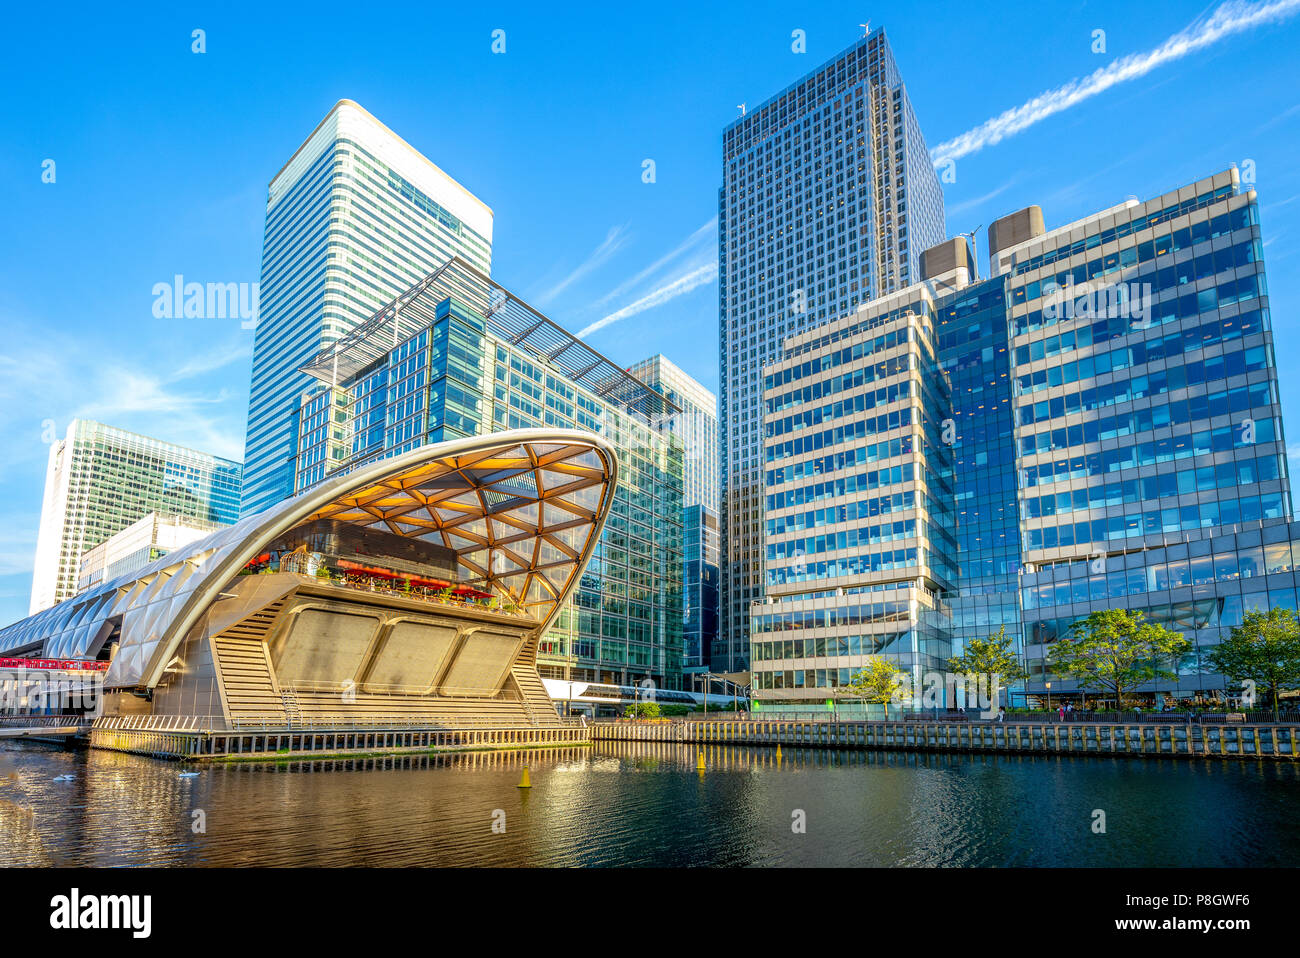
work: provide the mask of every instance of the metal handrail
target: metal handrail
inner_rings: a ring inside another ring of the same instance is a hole
[[[238,716],[228,722],[220,716],[172,716],[140,715],[103,717],[94,723],[95,728],[128,731],[167,731],[234,732],[257,731],[292,733],[322,730],[335,731],[354,729],[423,729],[441,731],[515,730],[523,728],[576,728],[587,727],[582,718],[554,716],[552,720],[531,720],[481,716],[450,719],[426,716],[389,716],[342,714],[330,714],[310,716],[289,726],[280,715],[272,713]],[[69,724],[65,722],[48,724]]]
[[[74,714],[52,715],[47,714],[19,715],[8,714],[0,716],[0,728],[51,727],[65,727],[73,725],[89,724],[93,720],[93,716],[87,716],[83,714]]]

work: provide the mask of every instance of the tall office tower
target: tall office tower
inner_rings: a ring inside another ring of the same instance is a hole
[[[1036,206],[1000,219],[988,230],[992,265],[1007,280],[1025,572],[1021,582],[1031,692],[1044,689],[1044,656],[1073,621],[1097,609],[1131,607],[1184,634],[1193,644],[1177,668],[1178,679],[1149,684],[1148,692],[1179,697],[1232,689],[1207,666],[1206,654],[1250,608],[1297,605],[1295,569],[1300,559],[1294,528],[1256,194],[1242,189],[1235,168],[1145,202],[1132,201],[1048,232]],[[1056,681],[1052,693],[1072,694],[1072,684]]]
[[[952,454],[944,429],[950,423],[952,398],[935,349],[936,297],[930,286],[918,285],[879,298],[836,321],[788,338],[781,357],[764,367],[765,480],[765,599],[752,604],[752,672],[756,698],[769,703],[822,703],[874,657],[885,657],[918,683],[945,664],[952,650],[945,599],[955,583]]]
[[[683,551],[683,668],[686,673],[693,674],[712,672],[715,659],[725,662],[726,647],[719,647],[719,589],[720,583],[719,550],[720,539],[717,513],[706,506],[697,504],[685,507],[683,519],[684,546]]]
[[[233,523],[238,517],[242,467],[239,463],[88,420],[72,420],[65,438],[54,443],[50,451],[36,554],[30,609],[34,614],[78,593],[80,561],[86,552],[153,511],[221,524]]]
[[[681,440],[654,427],[679,412],[670,401],[457,258],[425,277],[349,335],[326,347],[304,369],[319,383],[302,398],[297,488],[301,491],[324,479],[323,460],[340,450],[333,474],[431,442],[504,430],[549,426],[603,433],[617,448],[619,472],[611,513],[578,587],[540,643],[538,663],[543,678],[633,685],[649,678],[659,688],[680,689],[682,669],[683,448]],[[513,520],[489,519],[442,533],[443,510],[429,509],[393,517],[393,521],[427,529],[434,542],[480,542],[483,550],[469,555],[506,577],[533,558],[515,555],[511,542],[521,537],[520,512]],[[562,493],[569,476],[543,468],[539,474],[559,491],[544,508],[573,514],[575,525],[593,506],[590,488],[570,498]],[[559,562],[573,547],[562,532],[540,539],[538,563]],[[503,475],[503,490],[514,480]]]
[[[627,372],[669,400],[678,410],[655,421],[659,431],[677,436],[684,446],[684,505],[689,506],[700,504],[717,513],[720,498],[717,396],[660,353],[630,366]]]
[[[719,638],[719,539],[718,516],[720,488],[718,478],[719,455],[716,396],[660,353],[630,367],[628,372],[678,406],[680,411],[655,421],[659,432],[677,436],[683,444],[684,462],[684,580],[683,584],[684,668],[689,674],[712,670],[712,657]],[[719,650],[720,660],[726,661],[726,648]]]
[[[297,434],[296,400],[312,381],[298,369],[322,348],[342,337],[402,291],[455,255],[490,273],[493,216],[489,208],[357,104],[344,99],[336,104],[271,182],[268,193],[260,289],[260,307],[255,336],[247,433],[242,514],[257,512],[293,493]]]
[[[919,252],[945,239],[942,192],[883,30],[879,29],[729,126],[723,132],[723,176],[719,196],[720,391],[724,630],[728,647],[728,672],[747,668],[749,604],[762,594],[763,409],[762,366],[778,357],[785,338],[853,311],[858,305],[918,281]]]

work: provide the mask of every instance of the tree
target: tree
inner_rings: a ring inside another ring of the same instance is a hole
[[[1161,667],[1162,663],[1173,660],[1189,647],[1188,641],[1180,634],[1145,620],[1144,614],[1123,609],[1112,609],[1093,613],[1071,626],[1070,636],[1059,639],[1050,649],[1048,666],[1059,676],[1077,681],[1080,685],[1114,695],[1117,708],[1122,709],[1124,696],[1145,682],[1158,678],[1177,678],[1175,673]]]
[[[888,704],[897,701],[900,690],[904,688],[907,674],[885,659],[876,656],[864,668],[854,675],[848,685],[840,690],[845,695],[862,699],[870,704]]]
[[[1250,611],[1244,615],[1242,624],[1231,629],[1230,636],[1209,652],[1207,658],[1214,669],[1236,682],[1252,682],[1270,696],[1275,722],[1278,718],[1278,697],[1280,691],[1300,687],[1300,620],[1292,610],[1276,607],[1266,611]]]
[[[976,677],[988,689],[991,703],[997,704],[1001,690],[1027,678],[1028,674],[1012,648],[1013,638],[1007,635],[1004,626],[986,640],[973,639],[966,643],[966,651],[961,655],[950,658],[948,662],[949,671],[961,675]]]
[[[649,701],[630,704],[625,711],[625,718],[631,718],[656,719],[661,717],[660,707],[657,702]]]

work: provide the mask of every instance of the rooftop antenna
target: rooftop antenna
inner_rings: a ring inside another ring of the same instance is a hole
[[[863,30],[863,38],[869,36],[870,30],[870,21],[868,20],[867,22],[859,24]]]
[[[746,113],[746,103],[742,103],[737,105],[737,107],[740,111],[741,116],[744,116]]]

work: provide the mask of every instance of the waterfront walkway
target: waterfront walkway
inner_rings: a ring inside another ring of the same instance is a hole
[[[1267,758],[1295,760],[1300,752],[1300,724],[1257,723],[1234,725],[1218,725],[1153,722],[1107,724],[1046,722],[982,723],[899,721],[860,722],[715,720],[674,722],[602,722],[591,726],[594,741],[651,741],[779,747],[1040,754],[1111,755],[1135,757],[1172,757]]]

